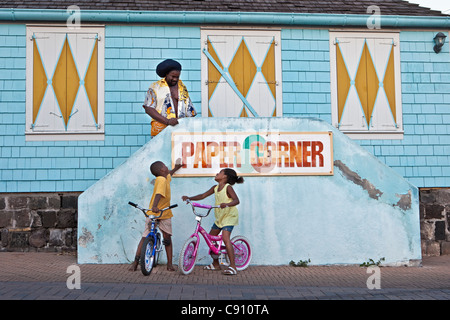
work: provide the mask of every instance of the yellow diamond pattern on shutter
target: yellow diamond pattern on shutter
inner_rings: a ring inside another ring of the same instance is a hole
[[[101,100],[98,93],[100,89],[99,78],[103,75],[98,72],[101,43],[100,45],[96,34],[52,33],[36,32],[33,36],[33,42],[32,46],[33,54],[32,80],[31,121],[30,129],[36,132],[59,132],[63,131],[70,132],[78,132],[98,130],[98,123],[102,116],[99,112],[99,104]]]
[[[66,126],[67,126],[72,112],[79,87],[80,83],[80,79],[78,73],[75,61],[68,42],[66,38],[67,50],[67,104],[66,113],[64,117]]]
[[[372,131],[383,130],[387,131],[399,129],[397,116],[398,108],[396,81],[397,73],[395,66],[395,41],[391,38],[371,38],[349,37],[336,39],[336,60],[337,96],[337,114],[338,125],[349,131],[367,130]]]
[[[272,41],[270,47],[263,64],[261,68],[261,72],[262,72],[266,80],[274,98],[276,98],[276,87],[275,66],[275,41]]]
[[[373,62],[371,58],[369,50],[365,42],[358,69],[355,80],[355,86],[357,90],[358,94],[365,116],[368,126],[369,126],[371,117],[373,110],[379,87],[379,82]]]
[[[350,87],[350,78],[348,74],[342,54],[338,43],[336,46],[337,79],[338,78],[337,84],[338,94],[337,93],[338,99],[338,121],[340,122],[349,91]]]
[[[240,117],[248,117],[248,115],[244,106],[240,115]]]
[[[210,116],[219,117],[246,117],[263,116],[268,117],[277,116],[282,108],[277,109],[277,99],[280,100],[281,95],[277,93],[281,86],[281,74],[277,68],[277,60],[279,52],[277,45],[278,38],[271,33],[261,32],[245,32],[241,33],[231,31],[229,35],[221,32],[213,32],[202,39],[206,45],[203,51],[207,66],[206,81],[207,109],[202,110]]]
[[[43,65],[37,46],[36,41],[34,41],[33,44],[33,123],[35,122],[47,87],[47,77]]]
[[[87,72],[84,81],[85,88],[96,123],[98,123],[98,42],[96,41]]]
[[[270,46],[270,47],[263,64],[261,68],[261,72],[262,72],[265,78],[273,96],[274,100],[276,100],[276,85],[275,62],[275,41],[273,40]],[[276,118],[276,105],[275,107],[272,116]]]
[[[56,98],[63,117],[64,121],[67,127],[66,114],[65,112],[67,104],[66,98],[67,96],[67,79],[66,75],[67,65],[67,55],[68,43],[66,37],[63,47],[53,76],[52,83]]]
[[[76,97],[78,91],[80,79],[77,72],[76,65],[71,52],[67,37],[66,38],[64,44],[53,78],[52,83],[55,93],[66,127],[67,127]]]
[[[395,81],[394,58],[394,45],[392,45],[388,63],[387,66],[384,78],[383,85],[389,104],[395,123],[397,123],[396,115],[396,111],[395,88]]]
[[[243,96],[246,97],[255,76],[256,72],[256,66],[244,41],[241,41],[240,45],[230,65],[229,69],[229,73],[234,81],[238,89]]]
[[[210,99],[221,77],[221,73],[217,70],[212,62],[208,60],[208,99]],[[221,68],[223,69],[223,66],[220,61],[215,51],[213,46],[209,40],[207,42],[208,47],[208,51],[220,67]]]

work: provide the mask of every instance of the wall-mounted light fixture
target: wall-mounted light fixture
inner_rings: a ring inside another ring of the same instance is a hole
[[[436,53],[438,53],[441,51],[443,44],[444,46],[446,36],[441,32],[437,33],[433,40],[434,40],[435,44],[434,48],[433,48]]]

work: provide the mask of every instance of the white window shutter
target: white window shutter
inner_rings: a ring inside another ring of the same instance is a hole
[[[75,31],[70,31],[66,28],[50,27],[28,27],[27,32],[27,84],[27,103],[26,128],[27,140],[99,140],[103,139],[104,130],[103,126],[104,118],[104,45],[102,40],[104,32],[103,28],[85,28]]]

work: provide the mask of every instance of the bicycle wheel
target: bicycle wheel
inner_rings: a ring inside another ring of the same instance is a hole
[[[146,276],[150,275],[151,272],[153,268],[154,264],[155,255],[153,254],[154,244],[154,239],[151,237],[146,237],[144,241],[141,251],[140,261],[141,269],[142,273]]]
[[[250,243],[248,239],[243,236],[236,236],[231,239],[231,241],[234,245],[233,244],[235,259],[236,270],[240,271],[245,270],[249,266],[252,256],[252,252]],[[226,255],[226,259],[228,263],[230,263],[228,255]]]
[[[180,272],[186,275],[190,273],[191,273],[195,266],[197,253],[195,249],[197,241],[197,239],[193,238],[189,238],[185,243],[180,253],[178,269],[180,270]]]

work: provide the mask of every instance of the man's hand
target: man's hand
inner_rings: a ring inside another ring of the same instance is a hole
[[[172,119],[168,119],[167,124],[167,125],[174,126],[178,124],[178,120],[175,118],[170,118]]]

